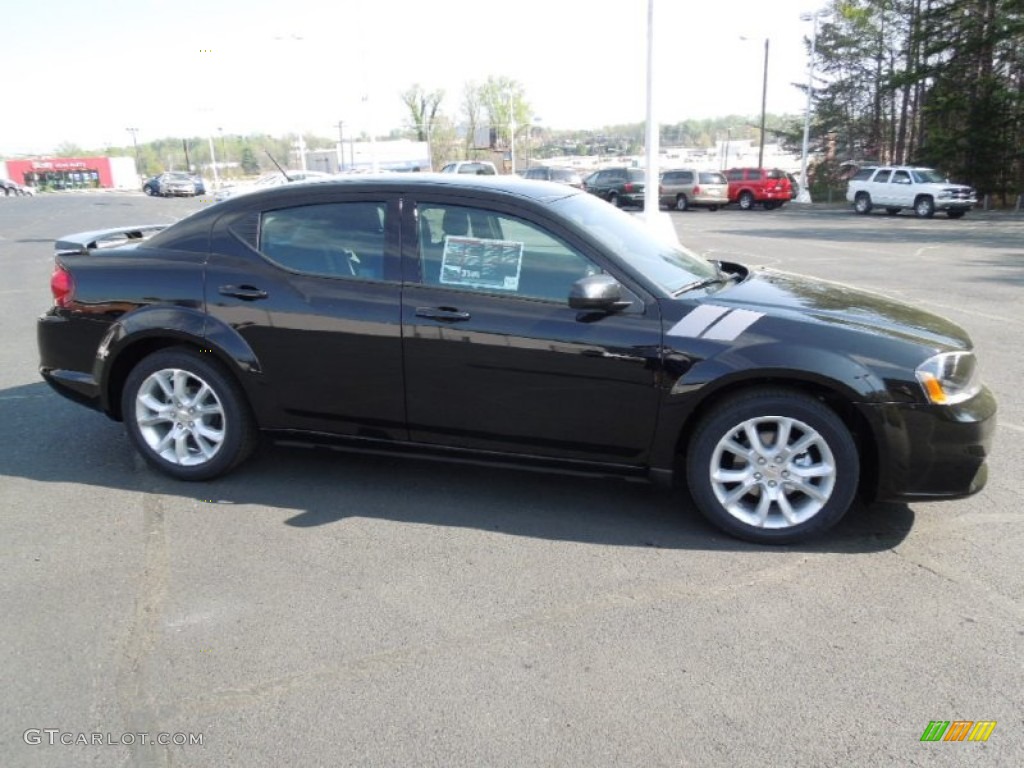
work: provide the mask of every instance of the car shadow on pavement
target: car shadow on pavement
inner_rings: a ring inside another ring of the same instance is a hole
[[[265,444],[249,461],[224,478],[202,483],[182,483],[145,466],[129,443],[121,425],[64,400],[41,383],[0,390],[0,416],[11,438],[0,445],[0,477],[18,477],[46,483],[79,484],[201,501],[217,505],[222,514],[231,505],[257,505],[293,528],[310,529],[355,517],[500,532],[506,535],[616,546],[757,552],[765,547],[737,541],[707,524],[694,508],[684,489],[662,489],[646,483],[610,478],[559,474],[404,457]],[[900,544],[913,527],[914,512],[903,504],[877,504],[853,509],[835,529],[808,544],[775,548],[780,551],[860,553],[887,550]]]

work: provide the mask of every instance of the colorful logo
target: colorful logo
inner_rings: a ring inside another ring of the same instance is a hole
[[[987,741],[998,721],[930,721],[919,741]]]

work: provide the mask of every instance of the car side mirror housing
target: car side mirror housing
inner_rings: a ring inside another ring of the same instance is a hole
[[[612,312],[620,311],[630,306],[631,302],[623,299],[622,286],[615,278],[606,274],[599,274],[585,277],[578,280],[572,285],[569,295],[569,304],[570,308],[581,310]]]

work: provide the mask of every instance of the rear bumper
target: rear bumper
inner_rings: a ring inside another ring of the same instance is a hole
[[[87,321],[74,322],[52,311],[37,319],[37,340],[40,359],[39,371],[44,380],[58,393],[76,402],[97,410],[103,410],[100,388],[92,373],[98,338],[106,328],[105,324]]]
[[[978,492],[986,485],[988,470],[986,461],[991,449],[996,423],[996,401],[987,388],[969,401],[955,406],[888,404],[868,406],[876,430],[880,432],[878,478],[875,499],[879,501],[918,501],[962,498]]]

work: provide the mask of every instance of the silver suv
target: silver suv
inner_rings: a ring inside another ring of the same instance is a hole
[[[874,207],[883,207],[889,215],[896,215],[903,209],[912,209],[919,218],[931,218],[936,211],[944,211],[950,219],[959,219],[977,203],[976,191],[970,186],[952,183],[941,173],[933,169],[904,166],[863,167],[849,180],[846,197],[858,214],[869,214]]]
[[[659,192],[659,205],[682,211],[692,208],[704,207],[714,211],[728,204],[728,182],[724,174],[718,171],[704,171],[690,168],[666,170],[660,177]]]

